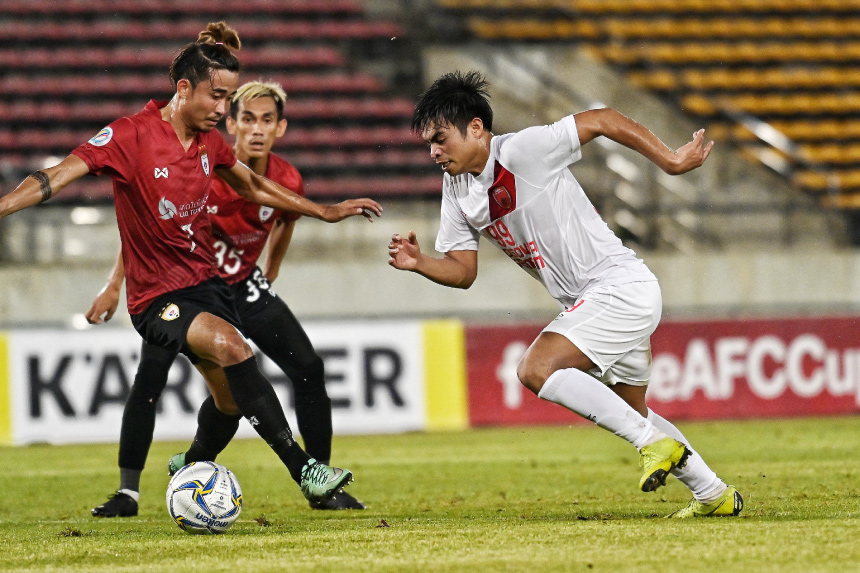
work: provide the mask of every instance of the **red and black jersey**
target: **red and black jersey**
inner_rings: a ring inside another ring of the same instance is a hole
[[[128,309],[131,314],[139,314],[157,296],[202,282],[217,274],[209,220],[205,209],[215,168],[232,167],[237,160],[218,130],[198,133],[188,150],[184,149],[171,124],[162,119],[160,111],[168,102],[150,101],[142,111],[111,123],[90,140],[71,152],[86,162],[92,175],[108,174],[113,180],[115,203],[125,269]]]
[[[218,273],[230,284],[234,284],[246,278],[255,268],[275,221],[280,218],[289,221],[298,219],[300,215],[266,207],[249,201],[241,197],[230,187],[220,179],[216,177],[213,182],[207,206],[215,239],[214,250],[218,265]],[[284,159],[270,153],[265,176],[300,195],[304,195],[303,181],[297,169]]]

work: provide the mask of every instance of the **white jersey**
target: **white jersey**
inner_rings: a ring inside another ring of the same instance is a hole
[[[622,243],[601,218],[567,166],[581,159],[581,149],[574,117],[569,116],[551,125],[531,127],[516,133],[492,137],[488,162],[481,174],[444,175],[441,223],[436,242],[436,250],[443,253],[459,250],[478,250],[479,235],[484,235],[527,272],[542,283],[552,296],[565,307],[571,306],[582,293],[596,286],[608,286],[640,281],[657,281],[656,277],[636,255]]]

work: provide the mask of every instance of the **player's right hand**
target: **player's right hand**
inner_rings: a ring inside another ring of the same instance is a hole
[[[675,151],[672,163],[664,170],[671,175],[678,175],[686,173],[700,167],[705,161],[709,155],[714,145],[714,141],[705,142],[705,130],[701,129],[693,134],[693,139],[689,142]]]
[[[100,292],[94,300],[92,305],[85,316],[89,324],[101,324],[110,320],[113,316],[117,309],[119,300],[119,291],[106,285]]]
[[[322,219],[327,222],[337,222],[352,216],[360,215],[365,217],[368,221],[373,222],[373,215],[380,217],[382,213],[382,207],[374,200],[366,198],[355,199],[347,200],[337,204],[326,206]]]
[[[416,268],[418,260],[421,254],[420,249],[415,232],[411,230],[405,240],[400,234],[394,234],[388,246],[390,258],[389,265],[400,270],[412,270]]]

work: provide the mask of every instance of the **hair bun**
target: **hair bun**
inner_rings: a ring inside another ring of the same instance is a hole
[[[207,44],[220,44],[232,51],[241,50],[241,42],[236,31],[227,26],[226,22],[221,21],[216,23],[209,23],[206,30],[200,32],[196,43]]]

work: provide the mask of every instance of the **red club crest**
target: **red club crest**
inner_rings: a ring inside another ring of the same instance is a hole
[[[516,209],[517,201],[516,181],[514,175],[502,167],[497,160],[494,170],[494,181],[492,186],[488,190],[488,204],[491,221],[494,221]]]
[[[513,204],[512,196],[509,190],[505,186],[501,186],[492,190],[492,196],[496,203],[504,210],[510,210]]]

